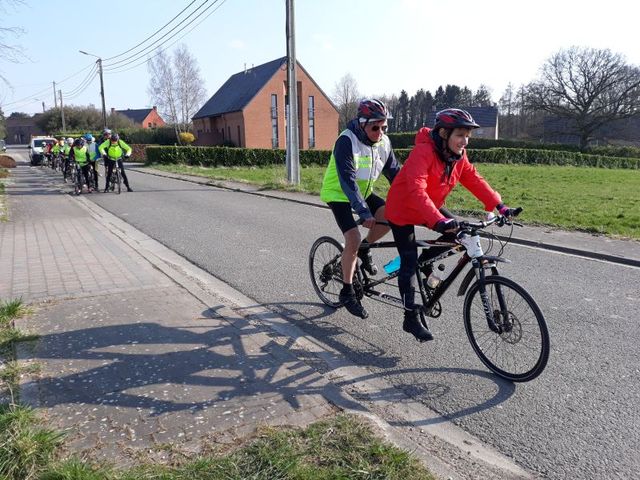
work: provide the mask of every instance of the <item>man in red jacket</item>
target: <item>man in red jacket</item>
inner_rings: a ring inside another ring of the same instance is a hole
[[[443,234],[457,232],[458,222],[443,207],[446,198],[458,181],[483,203],[487,212],[497,208],[502,215],[510,215],[513,211],[502,204],[500,195],[494,191],[469,161],[465,150],[472,130],[479,127],[467,111],[451,108],[436,113],[436,121],[433,129],[421,128],[416,135],[415,146],[392,184],[387,197],[385,217],[389,220],[401,261],[398,283],[405,310],[403,328],[407,332],[413,334],[420,342],[433,339],[431,332],[421,324],[418,313],[420,306],[415,304],[415,274],[418,258],[414,225],[423,225]]]

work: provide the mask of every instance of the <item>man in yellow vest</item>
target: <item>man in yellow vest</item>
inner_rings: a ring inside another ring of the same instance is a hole
[[[370,251],[367,245],[376,241],[389,231],[389,226],[377,224],[376,221],[384,221],[384,200],[373,192],[373,185],[382,174],[391,182],[400,169],[386,133],[388,126],[387,120],[392,118],[385,104],[378,99],[365,99],[360,102],[357,112],[357,117],[350,122],[335,143],[323,181],[320,198],[328,204],[345,239],[345,245],[341,261],[342,265],[343,287],[339,295],[339,301],[351,314],[365,319],[369,315],[357,297],[352,282],[359,257],[365,270],[371,275],[377,274],[377,268],[373,263]],[[353,212],[359,217],[363,227],[370,230],[363,241]]]
[[[93,193],[92,183],[93,177],[90,172],[89,153],[83,137],[76,139],[70,151],[70,162],[75,162],[79,166],[86,185],[88,193]],[[76,193],[81,193],[81,187],[79,192]]]
[[[99,146],[99,152],[103,157],[105,162],[105,166],[107,170],[105,187],[104,192],[107,193],[113,168],[117,164],[121,171],[123,180],[128,192],[132,192],[123,165],[123,157],[128,158],[131,156],[132,150],[130,146],[120,139],[118,133],[113,133],[110,137]]]

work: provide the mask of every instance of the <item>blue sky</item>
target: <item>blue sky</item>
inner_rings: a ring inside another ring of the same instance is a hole
[[[617,0],[602,1],[540,0],[533,2],[498,0],[473,1],[469,0],[295,0],[297,58],[327,94],[332,94],[336,82],[348,72],[356,79],[360,92],[368,96],[399,93],[402,88],[412,94],[421,87],[433,91],[440,85],[452,84],[477,89],[481,83],[489,87],[496,102],[510,81],[515,87],[535,79],[541,65],[551,54],[574,45],[609,49],[626,56],[628,62],[640,66],[640,50],[637,31],[640,8],[636,2]],[[192,0],[83,0],[26,0],[21,4],[7,4],[7,0],[1,0],[0,27],[22,27],[23,35],[3,38],[5,43],[21,45],[27,58],[18,64],[0,61],[0,71],[12,86],[0,85],[0,105],[7,116],[13,111],[35,113],[53,105],[53,81],[57,81],[67,104],[82,105],[93,104],[100,108],[99,83],[97,76],[82,93],[79,88],[96,60],[77,52],[83,50],[107,58],[121,54],[147,38],[189,4]],[[220,0],[206,13],[163,46],[171,51],[179,43],[185,43],[198,61],[209,97],[232,75],[247,66],[258,65],[285,55],[285,0]],[[107,109],[145,108],[152,105],[147,90],[149,75],[143,59],[109,72],[105,61],[105,92]],[[111,64],[137,52],[152,42],[148,42],[128,54],[112,59]],[[196,0],[187,12],[193,10],[205,0]],[[175,21],[154,39],[173,28]],[[151,56],[158,50],[146,50]]]

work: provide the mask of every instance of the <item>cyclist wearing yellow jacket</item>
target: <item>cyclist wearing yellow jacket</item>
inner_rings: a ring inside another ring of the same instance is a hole
[[[123,180],[128,192],[132,192],[123,165],[123,157],[129,158],[131,156],[132,150],[130,146],[120,139],[118,134],[113,133],[108,140],[104,141],[99,147],[99,152],[103,157],[105,162],[105,166],[107,170],[106,179],[106,183],[104,192],[107,193],[112,172],[116,162],[121,171]]]

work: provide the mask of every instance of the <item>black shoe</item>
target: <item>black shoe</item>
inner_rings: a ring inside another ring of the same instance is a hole
[[[127,188],[127,192],[133,192],[133,191],[128,185]]]
[[[108,193],[108,188],[105,188],[103,191],[103,193]]]
[[[378,272],[378,268],[373,262],[373,260],[370,249],[364,250],[358,250],[358,256],[361,260],[362,264],[362,268],[368,273],[374,277]]]
[[[423,342],[433,340],[433,336],[429,330],[421,323],[418,311],[416,310],[405,310],[404,315],[403,330],[408,333],[411,333],[418,341]]]
[[[368,313],[356,297],[355,293],[340,293],[339,298],[340,303],[346,308],[348,312],[355,316],[365,319],[368,317]]]

